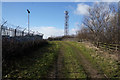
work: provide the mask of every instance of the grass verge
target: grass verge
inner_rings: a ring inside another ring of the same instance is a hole
[[[47,75],[49,71],[53,66],[55,59],[56,59],[59,48],[59,47],[58,43],[54,42],[49,42],[49,44],[43,47],[40,47],[39,50],[38,50],[27,56],[22,57],[21,59],[17,59],[17,58],[11,61],[10,61],[9,65],[10,64],[9,66],[5,64],[3,64],[3,79],[8,78],[43,78],[47,77]]]
[[[74,46],[76,46],[87,59],[100,71],[102,72],[100,73],[105,73],[103,74],[107,75],[108,78],[119,78],[120,76],[119,63],[115,61],[110,58],[104,58],[104,56],[102,56],[99,54],[95,52],[95,50],[87,48],[86,48],[84,44],[75,42],[67,42],[73,45]]]

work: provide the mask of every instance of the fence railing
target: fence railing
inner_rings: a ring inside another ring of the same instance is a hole
[[[28,35],[28,32],[25,31],[25,28],[24,30],[20,30],[16,28],[17,29],[6,27],[8,26],[1,26],[1,35],[4,36],[11,36],[12,37],[19,36],[32,35],[39,35],[43,36],[43,34],[41,33],[34,34],[36,33],[32,31],[30,31]]]
[[[99,47],[95,42],[91,41],[94,45],[106,50],[107,48],[107,50],[120,51],[120,44],[106,44],[108,43],[99,42]],[[81,39],[77,41],[82,42],[89,41],[85,39]]]
[[[1,27],[0,32],[2,36],[2,41],[6,40],[11,41],[24,42],[31,41],[42,40],[43,38],[43,34],[38,32],[37,30],[36,34],[34,31],[29,30],[29,34],[28,32],[25,27],[25,29],[24,29],[18,26],[11,26],[16,28],[11,28],[7,26],[3,25],[7,23],[6,22],[2,25],[0,25],[1,26],[0,29]]]
[[[99,47],[104,48],[110,50],[120,51],[120,44],[110,44],[99,42]]]

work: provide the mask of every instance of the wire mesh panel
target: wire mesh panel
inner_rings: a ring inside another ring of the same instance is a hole
[[[17,29],[16,27],[16,29],[7,27],[8,26],[1,26],[1,31],[2,37],[9,39],[13,40],[11,39],[13,39],[17,41],[26,41],[31,40],[42,39],[43,38],[43,34],[41,33],[34,34],[34,33],[35,32],[31,31],[28,36],[28,32],[26,32],[24,28],[24,30]]]

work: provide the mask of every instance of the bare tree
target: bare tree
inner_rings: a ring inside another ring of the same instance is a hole
[[[115,9],[113,5],[111,5],[111,6],[105,3],[97,3],[92,6],[94,7],[90,7],[88,10],[88,13],[90,13],[86,16],[84,16],[84,19],[83,23],[87,28],[88,26],[89,32],[92,32],[91,35],[92,33],[95,43],[97,43],[97,46],[99,46],[99,42],[101,41],[104,42],[106,41],[107,43],[109,40],[109,43],[111,38],[113,39],[111,40],[116,40],[117,42],[117,36],[114,35],[115,34],[117,35],[116,30],[117,32],[117,14]]]

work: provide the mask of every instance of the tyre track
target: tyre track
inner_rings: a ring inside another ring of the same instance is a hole
[[[63,71],[64,67],[63,63],[64,61],[64,57],[63,52],[64,54],[63,49],[63,47],[61,47],[58,53],[58,55],[54,64],[52,71],[49,73],[48,78],[55,78],[55,80],[57,80],[59,78],[65,78]]]
[[[78,47],[75,47],[75,46],[68,43],[65,43],[68,45],[72,47],[72,51],[73,49],[76,55],[76,57],[80,62],[80,63],[83,67],[88,79],[92,79],[95,78],[93,79],[98,78],[102,78],[100,79],[106,78],[103,73],[102,75],[98,70],[96,70],[90,62],[90,61],[86,59],[83,55],[83,53],[82,55],[79,49],[76,48]]]
[[[66,42],[62,42],[62,44],[60,50],[58,54],[58,56],[56,60],[57,60],[54,65],[53,71],[51,72],[49,78],[56,78],[54,79],[62,78],[66,78],[66,76],[64,74],[65,65],[63,64],[64,62],[65,46],[63,45],[66,45],[72,48],[72,50],[75,54],[76,58],[79,62],[79,64],[81,64],[83,68],[83,70],[87,76],[87,79],[98,79],[102,80],[103,79],[107,79],[104,74],[100,73],[97,69],[93,67],[92,63],[89,63],[91,62],[87,59],[86,58],[76,46]]]

